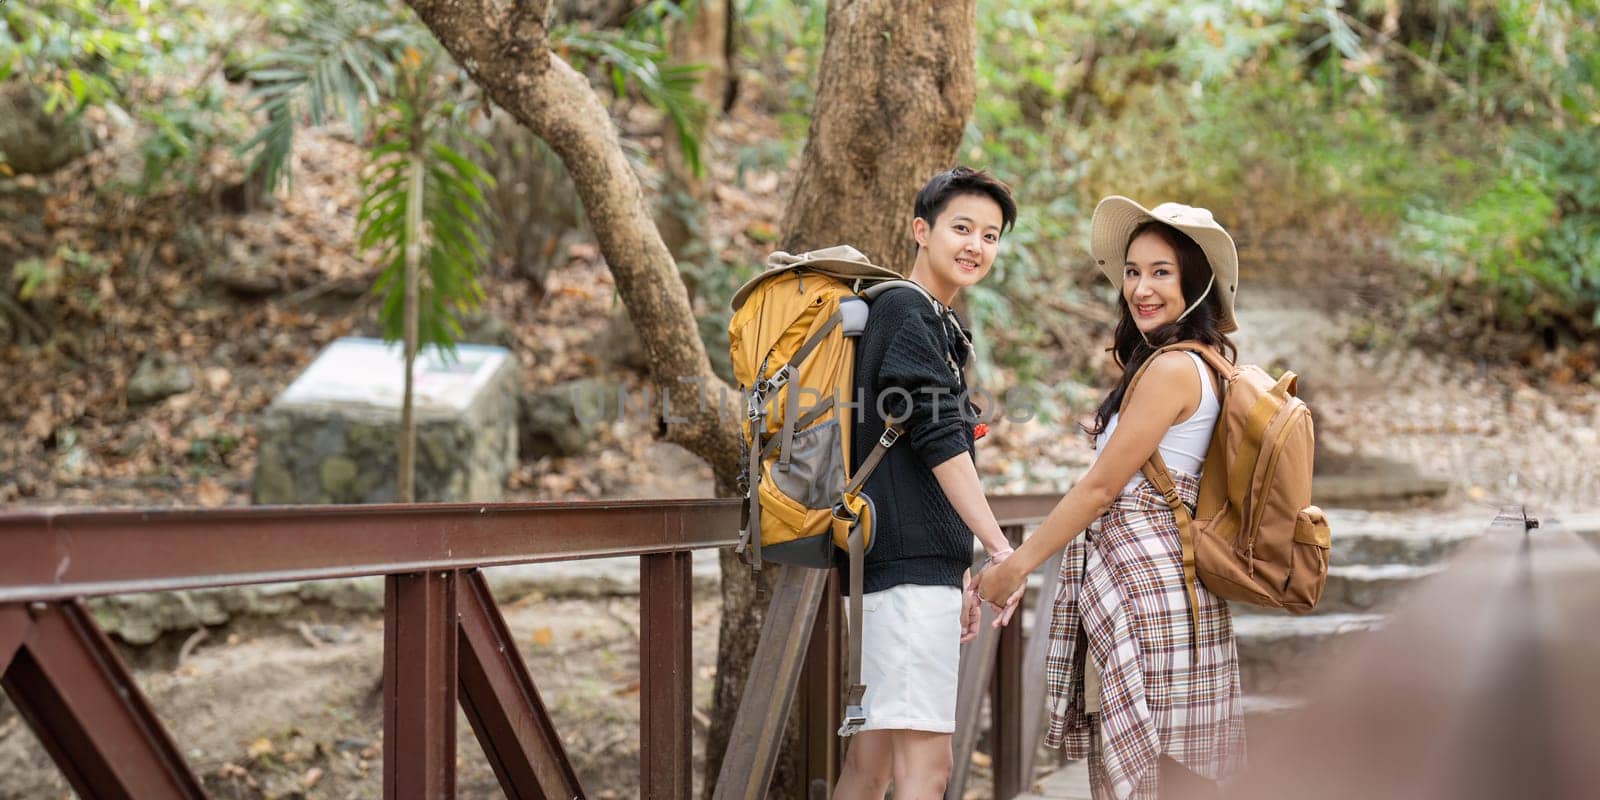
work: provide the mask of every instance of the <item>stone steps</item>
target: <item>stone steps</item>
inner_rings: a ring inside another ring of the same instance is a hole
[[[1283,617],[1257,614],[1238,616],[1233,621],[1238,647],[1243,689],[1247,696],[1270,695],[1293,695],[1303,687],[1303,682],[1335,648],[1347,646],[1360,636],[1381,627],[1386,617],[1380,614],[1325,614],[1300,617]]]
[[[1333,535],[1330,563],[1334,565],[1373,565],[1406,564],[1419,566],[1435,564],[1446,559],[1460,547],[1484,532],[1493,516],[1492,512],[1482,511],[1441,514],[1370,512],[1334,509],[1327,512]]]
[[[1422,566],[1407,564],[1353,564],[1330,566],[1327,582],[1322,596],[1313,614],[1367,613],[1393,608],[1425,579],[1441,571],[1443,567],[1437,564]],[[1287,613],[1279,609],[1266,608],[1232,601],[1230,608],[1235,616],[1260,615],[1288,617]]]
[[[1293,724],[1306,709],[1303,699],[1287,695],[1247,694],[1243,699],[1247,743],[1253,741],[1266,741],[1291,731]]]

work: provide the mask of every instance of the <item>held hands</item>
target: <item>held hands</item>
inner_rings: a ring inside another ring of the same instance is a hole
[[[965,644],[977,637],[981,616],[981,607],[973,584],[971,574],[964,575],[961,618],[961,628],[960,643]]]
[[[996,611],[996,617],[992,625],[997,628],[1004,626],[1011,619],[1020,603],[1024,591],[1026,574],[1017,574],[1004,563],[1013,551],[1006,548],[991,555],[972,580],[972,593]]]

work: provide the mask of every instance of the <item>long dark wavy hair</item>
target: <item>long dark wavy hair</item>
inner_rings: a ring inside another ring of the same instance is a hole
[[[1118,294],[1121,313],[1115,330],[1112,350],[1116,362],[1123,370],[1119,383],[1104,399],[1097,409],[1093,427],[1085,429],[1091,435],[1098,435],[1105,430],[1112,415],[1117,412],[1133,376],[1155,351],[1168,344],[1191,340],[1209,345],[1231,361],[1237,358],[1236,346],[1219,329],[1221,310],[1220,290],[1215,287],[1198,306],[1181,321],[1163,326],[1145,336],[1141,334],[1119,285]],[[1128,245],[1145,233],[1156,234],[1176,252],[1181,289],[1186,307],[1204,292],[1212,275],[1212,269],[1202,248],[1190,237],[1171,225],[1155,220],[1148,220],[1134,229],[1128,240]]]

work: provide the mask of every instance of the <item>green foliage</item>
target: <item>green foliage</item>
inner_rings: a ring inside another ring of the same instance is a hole
[[[0,4],[0,81],[14,74],[23,76],[43,93],[46,112],[76,112],[88,105],[120,100],[124,87],[162,61],[161,56],[177,46],[173,39],[183,28],[156,24],[160,15],[173,10],[175,3],[144,3],[137,0],[41,0],[43,1]]]
[[[406,216],[410,193],[420,189],[423,218],[421,272],[419,276],[418,346],[434,345],[451,353],[461,333],[460,313],[475,308],[484,295],[475,275],[487,252],[484,238],[488,223],[484,190],[493,186],[493,179],[485,170],[462,153],[462,149],[487,147],[481,139],[461,131],[466,108],[442,98],[424,86],[425,74],[401,83],[406,88],[379,111],[383,118],[370,151],[372,166],[363,181],[363,201],[357,217],[361,245],[379,248],[384,268],[373,288],[382,298],[380,316],[386,340],[402,339],[404,329],[404,283],[406,252],[410,239]],[[424,175],[421,187],[414,187],[409,179],[412,163],[421,160]]]
[[[1498,297],[1497,314],[1504,321],[1517,325],[1573,317],[1600,327],[1600,140],[1586,130],[1548,137],[1522,132],[1505,161],[1509,168],[1458,208],[1422,207],[1411,210],[1402,229],[1403,240],[1441,276],[1470,285],[1485,285]]]
[[[113,120],[143,122],[150,135],[140,148],[145,160],[144,179],[136,189],[150,190],[170,167],[186,159],[195,164],[199,155],[226,138],[219,122],[222,106],[219,92],[204,79],[212,73],[206,62],[235,28],[214,16],[202,3],[191,0],[39,0],[35,2],[0,4],[0,81],[16,76],[39,92],[46,114],[74,116],[95,105],[108,109]],[[237,12],[248,16],[253,3],[243,3]]]
[[[104,274],[109,268],[107,262],[92,254],[61,244],[49,258],[23,258],[12,265],[11,277],[15,284],[15,295],[20,300],[53,300],[62,296],[64,287],[77,287],[74,296],[80,306],[91,309],[98,308],[99,296],[87,287],[89,280]]]
[[[1402,244],[1400,253],[1465,291],[1491,298],[1503,321],[1525,325],[1593,323],[1595,305],[1593,268],[1600,212],[1590,201],[1600,108],[1600,9],[1593,0],[1484,2],[1452,0],[1416,6],[1369,2],[1274,0],[1227,4],[1180,0],[1019,0],[979,20],[978,102],[960,158],[1016,180],[1023,226],[1007,243],[1007,264],[1015,259],[1028,285],[1065,289],[1048,271],[1029,273],[1029,263],[1082,264],[1087,208],[1101,194],[1119,193],[1153,201],[1179,197],[1263,230],[1356,219]],[[1001,275],[1000,293],[1016,296]],[[1093,284],[1093,270],[1075,270]]]
[[[551,31],[552,45],[570,56],[577,67],[596,66],[603,68],[610,78],[614,92],[619,96],[625,95],[631,86],[646,102],[667,114],[687,164],[697,176],[702,173],[699,151],[699,137],[704,124],[706,109],[692,93],[703,70],[700,65],[669,65],[664,47],[633,31],[591,30],[573,26],[563,26]]]
[[[827,3],[822,0],[746,0],[737,17],[744,23],[738,39],[741,60],[748,65],[740,74],[742,91],[754,94],[762,107],[777,117],[784,131],[783,141],[792,147],[803,143],[808,129],[815,63],[821,54],[826,26]]]
[[[338,118],[366,145],[371,166],[363,181],[362,201],[357,216],[359,244],[379,251],[383,269],[373,288],[382,298],[379,315],[384,337],[392,342],[405,336],[404,282],[407,248],[414,236],[422,249],[417,315],[418,343],[452,351],[461,331],[459,313],[475,308],[483,296],[475,275],[486,254],[484,189],[493,179],[461,150],[484,146],[469,130],[469,111],[476,106],[476,92],[458,74],[434,38],[401,8],[376,0],[301,0],[295,11],[276,20],[273,28],[286,44],[254,58],[246,68],[257,110],[266,123],[240,149],[254,153],[251,169],[273,189],[287,182],[294,129],[301,124],[320,125]],[[407,225],[407,206],[414,193],[419,193],[424,225],[418,231]],[[409,180],[413,162],[424,166],[420,187]],[[369,133],[366,122],[375,115],[381,122]]]
[[[387,4],[373,0],[302,0],[288,6],[294,12],[275,21],[274,32],[285,40],[284,46],[259,56],[248,66],[247,77],[256,86],[252,95],[266,123],[240,150],[255,153],[251,167],[273,190],[288,180],[287,162],[292,148],[294,128],[303,118],[316,126],[341,116],[357,138],[364,136],[364,110],[377,105],[392,95],[396,67],[406,51],[438,46],[423,28]]]
[[[204,174],[184,166],[198,163],[202,155],[216,148],[227,146],[237,140],[240,126],[222,91],[209,82],[179,96],[164,98],[162,102],[141,109],[139,116],[148,131],[139,146],[143,166],[138,191],[147,194],[174,177],[186,188],[194,189]]]

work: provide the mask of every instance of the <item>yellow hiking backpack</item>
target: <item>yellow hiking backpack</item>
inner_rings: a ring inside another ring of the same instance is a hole
[[[729,324],[730,350],[735,377],[746,402],[742,423],[744,464],[739,484],[744,496],[739,550],[755,570],[765,561],[814,568],[832,568],[837,548],[847,552],[850,564],[850,679],[842,735],[848,735],[864,721],[861,705],[860,634],[863,559],[872,542],[873,504],[860,488],[902,432],[891,424],[858,471],[850,472],[851,412],[862,400],[854,396],[855,341],[865,329],[869,311],[868,298],[890,285],[913,285],[891,270],[875,265],[851,246],[836,246],[795,255],[780,251],[769,256],[767,269],[740,288],[732,299],[733,316]]]

